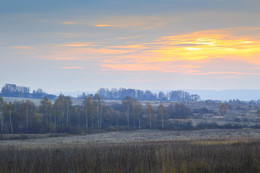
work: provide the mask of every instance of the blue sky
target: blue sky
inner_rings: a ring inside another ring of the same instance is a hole
[[[129,88],[157,90],[182,89],[259,89],[260,63],[260,30],[259,13],[260,1],[254,0],[214,0],[210,1],[202,0],[120,0],[115,1],[101,0],[97,1],[91,0],[86,1],[24,0],[12,0],[6,1],[0,0],[0,62],[1,66],[0,77],[0,87],[7,83],[13,83],[20,85],[29,86],[33,89],[42,88],[49,92],[82,91],[95,91],[101,87],[110,88],[124,87]]]

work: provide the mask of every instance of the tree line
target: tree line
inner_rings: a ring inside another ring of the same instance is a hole
[[[171,104],[166,107],[162,104],[156,107],[149,102],[143,105],[136,99],[129,96],[127,96],[119,103],[115,103],[109,106],[106,105],[103,99],[99,94],[89,95],[83,101],[82,105],[73,105],[71,97],[60,94],[56,100],[52,101],[45,96],[41,101],[39,106],[36,106],[32,101],[28,100],[20,102],[13,102],[13,103],[4,101],[2,97],[0,97],[0,121],[1,133],[43,133],[64,132],[71,133],[97,130],[130,129],[162,129],[169,128],[170,119],[183,119],[192,115],[191,110],[182,103]]]
[[[175,90],[165,93],[161,91],[158,93],[153,93],[149,90],[141,91],[143,90],[129,89],[124,88],[116,89],[117,88],[112,89],[100,88],[97,93],[101,96],[106,100],[121,100],[125,98],[127,96],[131,96],[129,97],[134,98],[141,101],[149,100],[150,101],[174,101],[183,102],[198,101],[200,100],[200,96],[196,94],[191,94],[185,91],[179,90]]]
[[[131,96],[129,97],[134,98],[140,101],[174,101],[183,102],[198,101],[200,100],[200,96],[196,94],[191,94],[185,91],[179,90],[175,90],[165,93],[161,91],[158,93],[154,93],[149,90],[142,91],[144,90],[130,89],[123,88],[117,89],[110,89],[102,88],[97,91],[97,93],[105,100],[122,100],[127,96]],[[46,97],[49,99],[53,100],[58,97],[55,95],[49,94],[45,92],[41,89],[34,90],[30,93],[30,87],[18,86],[14,84],[5,84],[2,88],[0,95],[0,96],[7,97],[14,97],[33,98],[37,98],[44,99],[42,98]],[[88,96],[84,93],[81,95],[77,97],[80,99],[84,99]]]
[[[2,87],[0,95],[4,97],[15,97],[32,98],[38,98],[43,99],[41,98],[47,97],[48,99],[52,99],[56,98],[56,96],[51,94],[49,94],[45,92],[41,89],[33,90],[32,94],[29,87],[19,86],[18,86],[14,84],[6,84]]]

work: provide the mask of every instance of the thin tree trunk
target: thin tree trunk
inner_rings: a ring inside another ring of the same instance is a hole
[[[88,110],[86,109],[85,113],[86,111],[86,129],[88,129]]]
[[[2,104],[1,106],[1,132],[4,133],[4,118],[2,110]]]
[[[150,130],[152,126],[151,116],[151,113],[149,113],[150,123]]]
[[[99,113],[99,118],[100,118],[99,122],[100,128],[99,126],[100,130],[102,126],[102,116],[101,111],[102,113],[102,108],[100,108]]]
[[[80,125],[80,115],[79,113],[78,118],[77,126],[79,129]]]
[[[134,117],[134,130],[135,128],[135,124],[136,116],[135,113],[133,119]]]
[[[164,129],[164,119],[162,115],[162,129]]]
[[[54,127],[56,133],[57,120],[55,114],[54,116]]]
[[[51,121],[51,114],[49,114],[49,124],[53,123]]]
[[[12,135],[13,133],[13,129],[11,117],[11,110],[9,110],[9,120],[11,131]]]
[[[69,115],[68,104],[68,100],[67,102],[67,127],[69,124]]]
[[[140,118],[141,115],[139,113],[138,117],[138,121],[139,125],[138,123],[138,128],[141,129],[141,116]]]
[[[97,125],[99,129],[99,122],[100,124],[99,119],[99,109],[97,105],[97,110],[96,114],[97,118]]]
[[[26,133],[28,133],[28,117],[29,119],[28,111],[28,107],[26,110]]]
[[[129,113],[129,104],[128,102],[127,109],[127,120],[128,128],[130,123],[128,122],[130,121],[129,118],[130,120]]]
[[[94,127],[94,118],[95,117],[91,116],[92,126],[91,124],[93,130]]]
[[[64,112],[62,107],[62,115],[61,122],[61,126],[64,127]]]

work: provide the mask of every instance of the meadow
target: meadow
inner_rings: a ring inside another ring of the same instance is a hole
[[[46,136],[46,137],[26,139],[4,140],[0,142],[0,172],[155,172],[238,172],[260,172],[260,139],[259,130],[253,129],[241,129],[237,130],[210,130],[188,131],[160,131],[156,130],[152,131],[147,130],[139,131],[109,132],[105,133],[70,136],[52,137]]]

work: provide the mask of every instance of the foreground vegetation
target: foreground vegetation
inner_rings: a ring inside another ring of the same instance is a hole
[[[0,172],[157,172],[244,172],[260,172],[260,141],[244,141],[202,140],[197,141],[182,141],[160,142],[140,142],[111,144],[80,145],[52,147],[38,147],[34,148],[1,146],[0,150]]]

